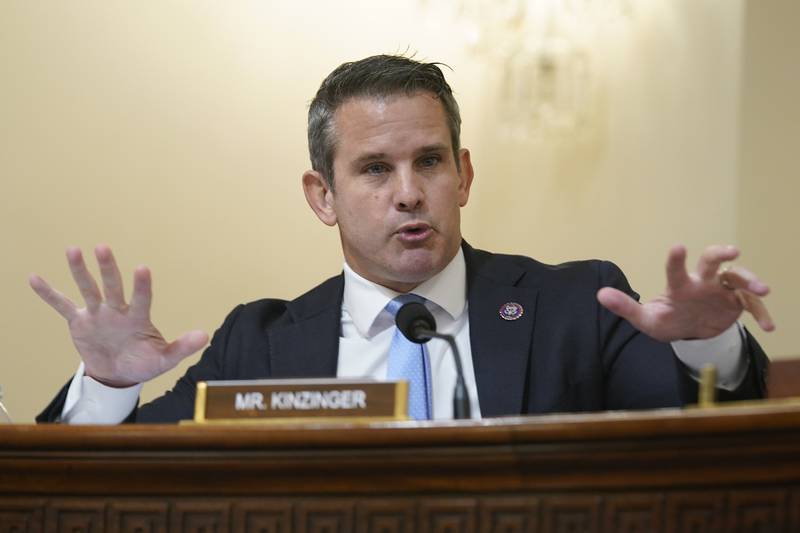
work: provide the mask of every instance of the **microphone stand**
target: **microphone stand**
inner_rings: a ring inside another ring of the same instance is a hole
[[[471,419],[471,411],[470,402],[465,383],[463,370],[459,352],[453,337],[449,335],[440,334],[423,326],[416,326],[414,330],[419,339],[424,337],[441,339],[447,341],[451,349],[455,359],[457,378],[453,398],[453,415],[454,419]]]
[[[7,422],[9,424],[13,424],[13,422],[7,410],[2,401],[3,397],[3,392],[1,387],[0,389],[0,412],[3,416],[0,419],[4,418]]]

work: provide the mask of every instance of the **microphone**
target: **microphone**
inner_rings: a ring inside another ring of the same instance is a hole
[[[451,349],[455,359],[457,378],[453,399],[453,409],[454,419],[470,419],[471,411],[469,397],[466,389],[460,356],[454,339],[452,335],[437,333],[435,319],[428,309],[420,302],[410,302],[403,305],[396,314],[396,325],[406,338],[415,343],[422,344],[426,343],[432,338],[438,338],[447,341]]]

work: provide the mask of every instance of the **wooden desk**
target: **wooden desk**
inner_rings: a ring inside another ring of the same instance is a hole
[[[261,532],[412,531],[572,531],[696,531],[800,531],[800,407],[774,406],[685,411],[661,411],[496,419],[468,423],[378,424],[366,427],[274,427],[120,426],[114,427],[0,426],[0,531],[257,531]]]

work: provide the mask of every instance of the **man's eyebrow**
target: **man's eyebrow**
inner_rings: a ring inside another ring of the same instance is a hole
[[[375,152],[373,153],[367,153],[360,156],[353,160],[350,164],[354,167],[359,167],[365,164],[388,158],[388,154],[383,152]],[[436,143],[434,144],[428,145],[421,147],[414,152],[417,154],[423,154],[448,150],[450,148],[444,143]]]
[[[364,164],[378,160],[385,159],[388,155],[385,153],[369,153],[362,155],[351,162],[352,166],[360,166]]]
[[[430,145],[424,146],[417,150],[417,153],[427,153],[447,150],[450,148],[446,144],[442,143],[437,143]]]

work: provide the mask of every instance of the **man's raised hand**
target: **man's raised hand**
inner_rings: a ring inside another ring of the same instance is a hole
[[[109,246],[99,245],[94,250],[101,273],[103,293],[88,270],[79,248],[69,247],[66,254],[70,270],[87,307],[80,308],[68,298],[53,288],[38,275],[31,275],[29,282],[34,291],[67,321],[72,339],[85,365],[85,373],[104,384],[117,387],[124,387],[149,380],[171,369],[183,359],[201,349],[208,341],[208,335],[201,331],[190,331],[169,344],[150,321],[150,309],[152,297],[150,271],[141,265],[134,271],[134,284],[130,304],[125,301],[121,275]]]
[[[743,311],[750,312],[763,330],[771,331],[776,327],[761,299],[769,293],[769,288],[752,273],[745,269],[737,266],[721,271],[720,267],[725,262],[735,260],[739,255],[739,250],[732,246],[713,245],[705,249],[698,262],[696,272],[689,273],[686,268],[686,249],[682,246],[674,246],[669,253],[667,263],[667,286],[663,294],[646,303],[640,304],[621,291],[608,287],[601,289],[597,295],[599,302],[614,313],[626,319],[635,327],[651,337],[666,342],[678,340],[711,338],[724,332],[738,319]]]

